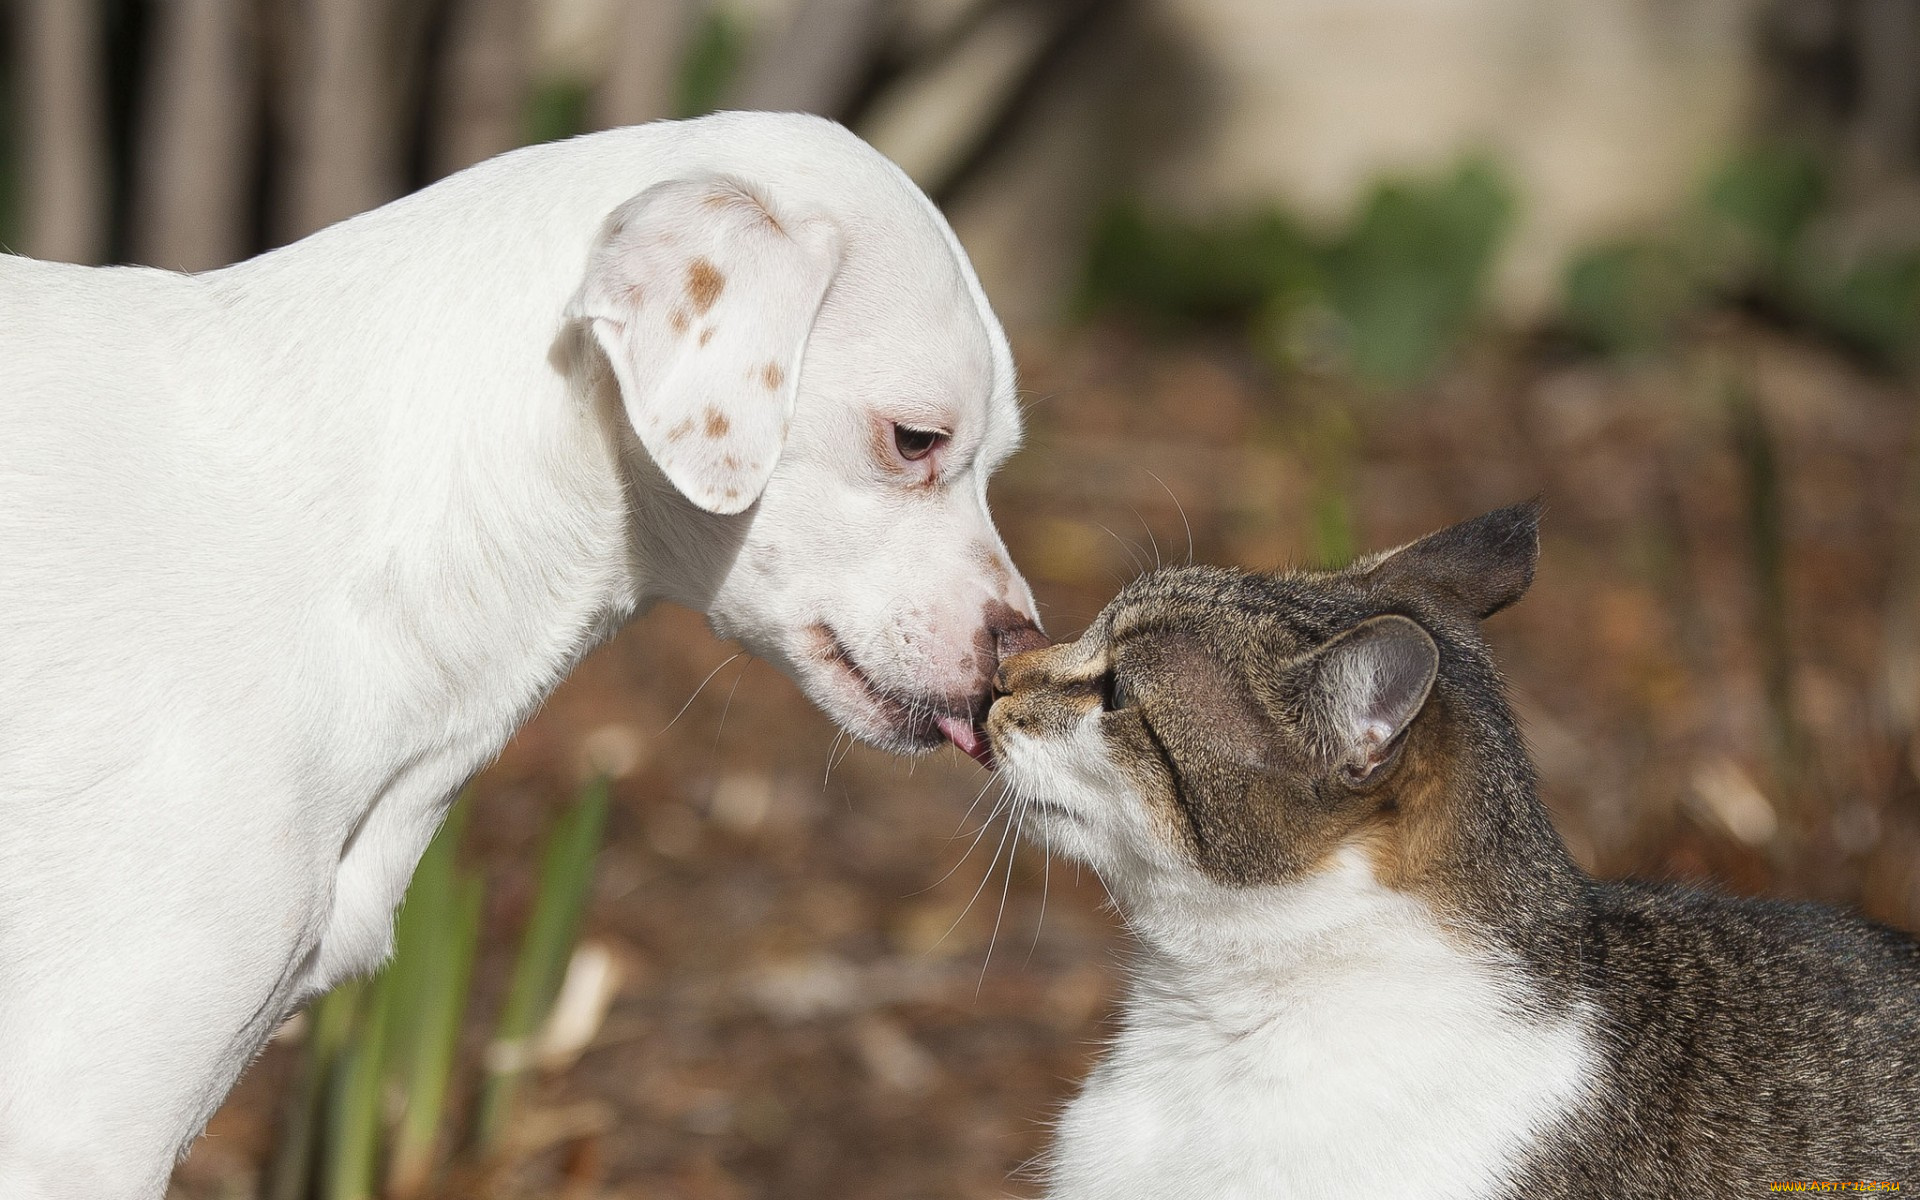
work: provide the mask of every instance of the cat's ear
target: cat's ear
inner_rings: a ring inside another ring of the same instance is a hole
[[[1440,654],[1432,637],[1415,621],[1395,614],[1368,619],[1334,638],[1295,666],[1295,693],[1310,723],[1317,728],[1332,748],[1336,764],[1350,783],[1363,783],[1394,757],[1403,733],[1425,705],[1437,675]]]
[[[1538,528],[1542,505],[1538,499],[1496,510],[1437,532],[1362,565],[1362,574],[1382,583],[1439,593],[1455,602],[1476,619],[1483,620],[1518,600],[1532,582],[1539,551]]]

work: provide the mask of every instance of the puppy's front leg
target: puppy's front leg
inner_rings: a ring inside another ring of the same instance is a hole
[[[277,829],[268,793],[252,793],[250,807],[123,792],[74,798],[74,805],[93,805],[100,820],[66,825],[87,835],[70,845],[50,828],[33,861],[10,861],[11,875],[0,887],[0,1073],[0,1196],[8,1200],[151,1200],[162,1195],[172,1168],[291,1003],[297,968],[317,940],[325,915],[328,877],[294,855],[298,840]],[[216,823],[222,836],[217,856],[167,853],[204,821]]]

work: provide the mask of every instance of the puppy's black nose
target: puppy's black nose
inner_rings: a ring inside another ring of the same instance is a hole
[[[1033,620],[1004,602],[992,602],[988,607],[983,619],[984,631],[990,643],[994,658],[990,700],[1006,694],[1010,690],[1009,679],[1003,667],[1006,660],[1026,651],[1043,648],[1050,644]]]
[[[1008,694],[1012,689],[1011,678],[1006,668],[1007,660],[1027,651],[1044,648],[1050,644],[1043,633],[1031,622],[1022,617],[1016,622],[994,630],[997,665],[993,680],[993,693],[996,698]]]
[[[1050,644],[1038,627],[1024,617],[1019,617],[1017,623],[993,629],[997,659],[1003,662],[1014,655],[1036,649],[1044,648]]]

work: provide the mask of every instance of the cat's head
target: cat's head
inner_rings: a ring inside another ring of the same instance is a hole
[[[1464,797],[1504,792],[1531,798],[1531,774],[1478,623],[1518,599],[1531,582],[1538,552],[1538,506],[1508,507],[1338,570],[1264,574],[1202,565],[1158,570],[1126,586],[1077,641],[1012,657],[1004,663],[988,725],[994,748],[1032,830],[1036,824],[1050,847],[1093,866],[1124,901],[1129,890],[1190,882],[1233,887],[1285,883],[1323,870],[1349,847],[1369,854],[1376,877],[1412,871],[1462,838]]]

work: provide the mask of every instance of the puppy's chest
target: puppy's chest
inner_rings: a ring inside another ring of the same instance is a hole
[[[1148,974],[1127,1010],[1124,1033],[1062,1119],[1049,1196],[1055,1200],[1206,1197],[1221,1200],[1302,1196],[1482,1197],[1504,1192],[1534,1138],[1574,1108],[1592,1083],[1593,1056],[1583,1021],[1542,1022],[1514,1013],[1496,974],[1427,945],[1398,963],[1323,968],[1263,992],[1246,987],[1207,994],[1158,988]]]

